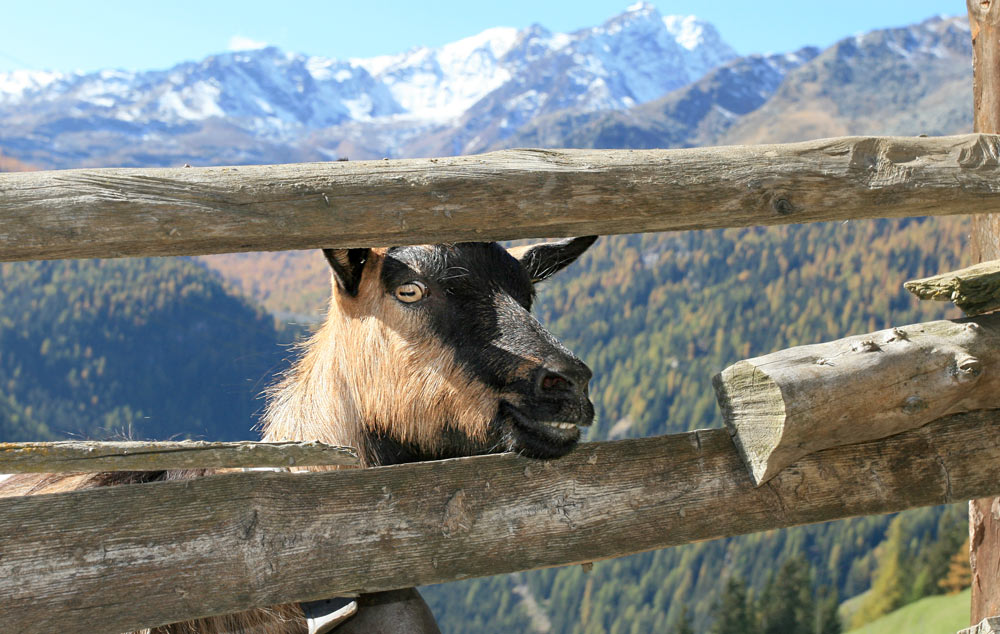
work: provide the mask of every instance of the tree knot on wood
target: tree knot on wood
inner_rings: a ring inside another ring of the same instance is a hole
[[[874,340],[868,339],[855,343],[852,347],[853,352],[877,352],[883,350]]]
[[[911,396],[904,400],[904,404],[902,410],[904,413],[912,415],[919,413],[927,409],[928,406],[925,400],[917,396]]]
[[[241,540],[248,541],[253,537],[259,522],[258,512],[257,509],[252,509],[250,515],[241,527],[240,534]]]
[[[955,373],[955,378],[960,382],[966,382],[976,380],[983,372],[982,364],[980,360],[974,357],[966,357],[956,363]]]
[[[772,209],[778,214],[784,216],[791,215],[795,210],[793,205],[787,198],[779,197],[772,202]]]
[[[906,331],[900,328],[896,327],[897,328],[892,328],[889,335],[886,339],[885,343],[890,343],[894,341],[909,341],[909,336]]]
[[[919,158],[919,152],[908,144],[884,138],[866,138],[857,142],[852,146],[849,166],[859,178],[862,184],[870,189],[877,189],[904,184],[912,177],[913,168],[908,165]]]
[[[986,167],[991,168],[1000,165],[1000,150],[998,147],[996,138],[991,136],[977,135],[971,144],[965,147],[960,151],[958,162],[960,167],[970,169],[974,169]]]
[[[466,532],[470,530],[471,526],[471,515],[466,502],[467,495],[464,489],[459,489],[448,501],[445,506],[442,519],[442,533],[445,537],[449,537],[459,532]]]

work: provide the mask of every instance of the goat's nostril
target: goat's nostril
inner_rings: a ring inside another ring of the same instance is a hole
[[[557,389],[567,389],[569,385],[568,381],[562,376],[554,374],[550,374],[543,377],[541,383],[541,388],[546,391]]]
[[[535,368],[533,379],[535,394],[553,399],[576,398],[582,396],[587,398],[588,390],[588,384],[591,377],[589,369],[584,364],[556,363]]]

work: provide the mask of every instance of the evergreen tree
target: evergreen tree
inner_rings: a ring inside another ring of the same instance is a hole
[[[842,623],[839,614],[839,598],[836,588],[824,587],[822,591],[820,592],[816,602],[816,625],[814,630],[815,634],[841,634],[843,630]]]
[[[677,634],[694,634],[693,624],[690,619],[688,607],[686,605],[682,607],[681,615],[678,618],[673,631]]]
[[[807,561],[800,555],[787,559],[777,574],[770,579],[762,594],[758,609],[760,616],[760,630],[762,634],[814,634],[815,606],[812,594],[811,570]]]
[[[905,590],[909,578],[906,563],[904,524],[904,516],[897,516],[890,524],[887,538],[880,547],[879,565],[874,577],[871,590],[855,615],[853,622],[855,628],[875,620],[899,607],[904,603]]]
[[[950,560],[947,574],[939,580],[938,585],[948,594],[954,594],[960,592],[971,585],[970,542],[968,535],[960,548],[954,554]]]
[[[934,531],[924,534],[910,557],[913,581],[906,602],[911,602],[930,595],[942,593],[948,590],[938,583],[948,575],[952,557],[968,537],[968,524],[967,511],[964,505],[955,505],[948,508],[941,514]],[[920,528],[919,524],[908,529],[911,532],[919,532]]]
[[[748,598],[746,585],[738,576],[732,575],[728,580],[718,603],[715,619],[710,632],[714,634],[756,634],[758,630],[756,625],[753,607]]]

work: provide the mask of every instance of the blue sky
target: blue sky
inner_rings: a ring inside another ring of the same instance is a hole
[[[228,50],[234,39],[272,44],[287,50],[336,58],[363,57],[400,52],[418,45],[437,46],[495,26],[524,27],[536,22],[554,31],[569,31],[597,24],[623,11],[631,0],[505,0],[501,2],[457,0],[352,0],[300,1],[214,0],[151,2],[104,0],[97,2],[30,0],[8,1],[0,14],[0,69],[96,70],[101,68],[154,69]],[[932,16],[965,14],[965,3],[957,0],[840,0],[836,2],[808,2],[785,0],[662,0],[652,3],[664,14],[695,14],[715,24],[723,36],[740,53],[788,51],[809,44],[826,46],[845,36],[872,29],[909,24]]]

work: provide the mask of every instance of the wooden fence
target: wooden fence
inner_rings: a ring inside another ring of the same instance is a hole
[[[232,473],[195,480],[143,484],[0,500],[0,632],[113,633],[277,603],[318,599],[344,592],[385,590],[520,570],[579,563],[708,539],[848,517],[1000,495],[1000,409],[952,415],[896,436],[807,455],[756,488],[727,431],[705,430],[654,438],[586,444],[559,461],[540,462],[512,455],[496,455],[368,469],[317,473]],[[654,151],[580,151],[514,150],[470,157],[298,165],[160,169],[108,169],[0,174],[0,260],[200,254],[319,247],[345,247],[750,226],[868,218],[1000,212],[1000,136],[976,134],[941,138],[848,137],[795,144]],[[998,24],[991,2],[969,4],[976,39],[978,10]],[[994,103],[979,94],[984,74],[977,69],[977,103]],[[977,131],[999,131],[977,120]]]
[[[49,495],[0,499],[0,595],[3,599],[0,627],[5,632],[119,633],[131,629],[283,602],[319,599],[343,592],[376,591],[590,561],[692,542],[854,516],[876,514],[1000,494],[1000,409],[957,415],[887,439],[829,450],[808,456],[760,487],[755,487],[726,430],[714,429],[659,437],[585,444],[560,461],[541,461],[505,454],[336,472],[227,474],[192,480],[133,485]]]
[[[1000,411],[982,411],[950,417],[896,437],[810,455],[756,488],[726,430],[585,445],[565,459],[546,463],[505,455],[326,473],[248,473],[0,500],[0,630],[110,633],[282,602],[310,600],[350,591],[374,591],[588,561],[731,535],[1000,494]],[[173,170],[80,170],[0,175],[0,217],[14,217],[0,235],[0,259],[221,252],[234,250],[527,236],[784,223],[866,217],[959,213],[970,208],[1000,212],[1000,138],[988,134],[941,138],[853,138],[784,145],[639,152],[510,152],[453,159]]]

